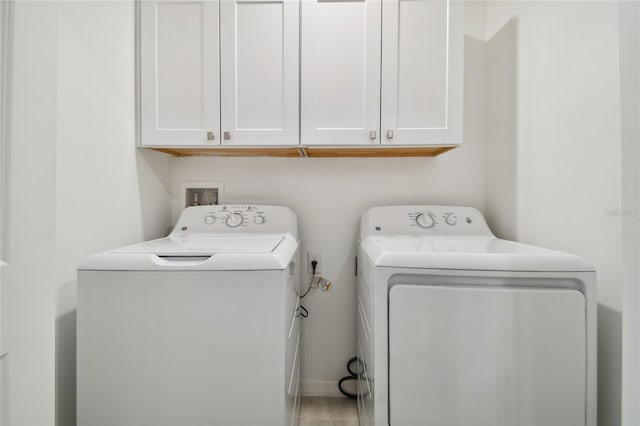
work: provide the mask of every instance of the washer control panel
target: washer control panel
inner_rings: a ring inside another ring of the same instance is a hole
[[[204,224],[209,225],[222,224],[228,228],[259,226],[265,225],[268,221],[265,209],[258,206],[230,205],[220,206],[220,209],[212,209],[216,206],[208,206],[211,210],[204,213],[203,220]]]
[[[476,208],[459,206],[430,206],[391,206],[373,207],[363,214],[361,221],[361,235],[422,235],[445,236],[453,235],[474,236],[493,235],[487,225],[481,213]]]
[[[409,221],[409,226],[416,226],[419,228],[426,230],[438,230],[444,227],[452,227],[458,225],[458,215],[454,212],[435,212],[427,209],[427,210],[410,211],[407,214]],[[469,224],[474,221],[471,217],[468,216],[464,218]]]
[[[297,236],[297,223],[295,214],[289,208],[278,206],[250,205],[208,205],[190,207],[186,208],[180,216],[172,234],[201,233],[227,233],[232,232],[263,233],[286,232],[292,233],[290,228],[295,226],[295,232]]]

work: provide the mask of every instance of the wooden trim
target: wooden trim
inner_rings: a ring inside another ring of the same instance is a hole
[[[233,148],[223,147],[189,148],[149,148],[178,157],[201,156],[240,157],[307,157],[328,158],[351,157],[430,157],[437,156],[456,147],[450,146],[428,146],[418,147],[414,146],[400,147],[395,146],[391,147],[382,146],[378,147],[308,147],[304,146],[288,147],[237,147]]]
[[[209,148],[151,148],[157,151],[163,152],[178,157],[201,156],[239,157],[301,157],[300,148],[296,147],[256,148],[222,148],[213,147]]]
[[[455,148],[455,146],[431,146],[427,147],[373,147],[324,148],[308,147],[307,152],[309,157],[431,157],[436,156]]]

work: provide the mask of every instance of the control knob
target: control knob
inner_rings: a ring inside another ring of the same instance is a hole
[[[430,213],[427,214],[421,213],[416,216],[416,222],[419,227],[426,229],[432,229],[435,224],[435,220],[432,214]]]
[[[453,226],[457,224],[457,217],[454,215],[448,215],[447,217],[446,215],[445,221],[448,225]]]
[[[205,216],[204,219],[205,224],[210,225],[215,223],[216,219],[216,217],[212,214]]]
[[[227,216],[227,217],[225,221],[226,225],[231,228],[234,228],[239,226],[243,223],[244,219],[242,214],[237,212],[235,212]]]
[[[256,215],[254,218],[254,222],[256,225],[260,225],[265,223],[265,217],[262,215]]]

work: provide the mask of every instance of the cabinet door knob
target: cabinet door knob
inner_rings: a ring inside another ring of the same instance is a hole
[[[229,140],[231,139],[231,135],[229,131],[224,131],[223,135],[224,140]]]
[[[387,130],[386,136],[388,140],[389,138],[390,140],[394,138],[394,131],[392,130]]]
[[[372,132],[371,130],[369,136],[371,140],[376,140],[377,138],[377,133],[374,129]]]
[[[210,131],[208,131],[207,134],[207,140],[211,141],[214,140],[214,132]]]

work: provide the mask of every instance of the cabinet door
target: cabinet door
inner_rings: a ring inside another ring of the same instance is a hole
[[[222,96],[221,101],[221,129],[223,133],[222,143],[226,145],[298,145],[299,138],[299,2],[295,0],[222,0],[220,9],[221,67]]]
[[[380,82],[381,4],[380,0],[343,0],[329,1],[307,0],[302,2],[301,95],[301,144],[306,145],[330,145],[379,144]]]
[[[463,2],[452,0],[385,0],[383,4],[382,81],[382,102],[381,117],[382,143],[403,145],[458,144],[462,142],[463,29]]]
[[[143,146],[173,146],[219,144],[219,118],[218,1],[171,0],[167,1],[141,1],[140,40],[141,129]]]

